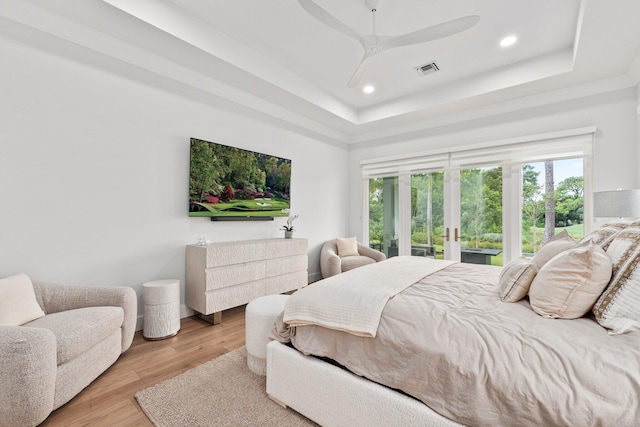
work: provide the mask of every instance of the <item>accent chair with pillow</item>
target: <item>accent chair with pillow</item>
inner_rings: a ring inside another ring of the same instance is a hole
[[[386,255],[383,253],[358,242],[354,236],[350,238],[337,238],[326,242],[322,247],[320,260],[322,276],[325,278],[333,276],[349,270],[369,264],[382,261],[386,259]]]
[[[113,364],[131,345],[135,331],[137,312],[137,295],[131,287],[120,287],[69,286],[33,282],[23,273],[0,280],[0,426],[34,426],[44,421],[51,412],[69,401]]]

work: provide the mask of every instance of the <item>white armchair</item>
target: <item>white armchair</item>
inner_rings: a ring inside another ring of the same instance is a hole
[[[386,255],[361,243],[357,242],[357,249],[358,255],[340,256],[338,253],[336,238],[325,243],[321,250],[321,270],[323,278],[330,277],[355,268],[381,261],[386,260]]]
[[[0,426],[34,426],[42,422],[50,413],[70,400],[116,361],[120,355],[130,347],[134,336],[137,313],[137,299],[135,291],[128,287],[69,286],[34,283],[35,296],[45,316],[19,326],[0,325],[0,418]]]

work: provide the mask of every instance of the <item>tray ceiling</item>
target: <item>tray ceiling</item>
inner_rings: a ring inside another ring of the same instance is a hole
[[[441,39],[383,51],[370,59],[362,84],[348,88],[348,82],[365,52],[359,42],[313,18],[297,0],[63,0],[30,0],[1,6],[0,17],[5,24],[4,35],[36,43],[53,36],[60,50],[75,55],[62,45],[74,45],[79,60],[91,61],[87,51],[116,60],[111,67],[117,72],[124,62],[157,76],[225,99],[342,142],[359,142],[375,138],[371,135],[406,132],[428,122],[439,123],[443,117],[473,109],[513,101],[551,91],[614,79],[613,86],[637,85],[640,44],[640,1],[618,0],[615,7],[599,0],[450,0],[446,2],[431,0],[384,0],[376,12],[376,35],[396,36],[469,15],[479,15],[479,22],[468,30]],[[362,0],[314,0],[316,4],[360,36],[372,34],[372,15]],[[435,61],[440,71],[422,76],[413,68]],[[506,48],[499,45],[501,38],[515,35],[518,42]],[[376,87],[373,93],[363,93],[364,83]]]

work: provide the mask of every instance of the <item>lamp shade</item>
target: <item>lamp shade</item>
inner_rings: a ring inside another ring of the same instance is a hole
[[[593,196],[594,208],[594,217],[612,217],[627,218],[631,217],[635,218],[640,217],[640,189],[622,190],[612,191],[594,192]]]

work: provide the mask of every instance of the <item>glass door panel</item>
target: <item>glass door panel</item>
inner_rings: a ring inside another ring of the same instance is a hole
[[[565,229],[572,237],[578,241],[584,236],[583,163],[583,158],[568,159],[524,164],[522,170],[522,253],[526,256],[533,256],[545,241]]]
[[[383,178],[371,178],[369,181],[369,243],[370,247],[383,252],[389,258],[398,255],[398,188],[398,177],[387,177]]]
[[[444,233],[444,172],[432,172],[428,173],[416,174],[411,176],[411,255],[443,259],[444,255],[444,243],[443,239]]]
[[[457,237],[460,241],[460,254],[462,262],[480,264],[502,265],[502,232],[502,167],[488,167],[482,168],[464,169],[460,171],[460,229],[455,228],[451,230],[451,237],[455,242]]]
[[[461,169],[454,163],[443,166],[443,171],[399,174],[395,177],[375,178],[369,179],[369,212],[368,233],[370,246],[383,252],[389,257],[404,255],[431,257],[474,263],[500,265],[520,255],[532,256],[548,238],[564,230],[578,241],[584,236],[584,172],[588,159],[575,158],[533,163],[505,163],[504,167],[495,166]]]

